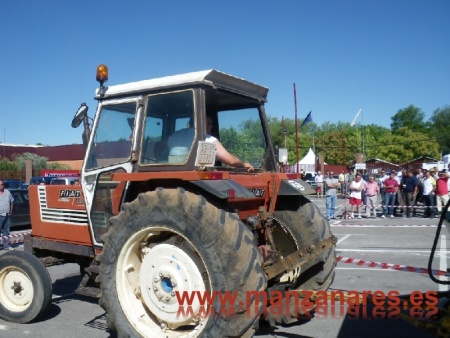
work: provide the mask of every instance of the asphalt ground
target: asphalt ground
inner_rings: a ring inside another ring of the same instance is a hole
[[[332,232],[338,239],[336,250],[337,256],[366,261],[365,265],[348,264],[342,261],[338,262],[334,281],[329,291],[351,291],[376,293],[408,295],[412,293],[417,297],[416,302],[432,301],[434,293],[428,298],[420,299],[419,294],[440,291],[448,291],[448,286],[435,284],[426,273],[416,272],[418,268],[426,268],[437,228],[438,220],[418,217],[405,219],[398,217],[391,219],[340,219],[348,199],[338,199],[337,219],[330,222]],[[289,325],[272,328],[262,320],[255,337],[378,337],[434,337],[434,335],[416,327],[407,320],[402,319],[426,317],[427,313],[420,311],[411,312],[403,309],[401,316],[396,316],[398,308],[404,308],[404,299],[397,305],[390,308],[372,306],[352,307],[350,313],[348,304],[322,306],[313,316]],[[75,295],[73,291],[80,281],[77,264],[67,264],[48,268],[53,282],[53,300],[48,313],[40,322],[29,324],[16,324],[0,320],[0,337],[16,338],[25,336],[44,337],[114,337],[106,328],[106,315],[96,300]],[[444,228],[440,235],[432,268],[441,271],[447,270],[450,243],[448,242],[449,234]],[[397,264],[409,267],[409,272],[369,267],[370,262]],[[325,199],[312,197],[311,200],[325,213]],[[448,280],[442,276],[438,278]],[[418,210],[419,216],[422,211]]]
[[[397,217],[393,218],[382,218],[342,219],[342,213],[350,210],[347,199],[339,198],[337,202],[336,220],[330,220],[331,230],[338,239],[336,253],[338,257],[344,257],[368,262],[364,265],[349,264],[342,261],[337,263],[335,279],[329,291],[356,291],[363,293],[380,291],[386,294],[390,292],[396,295],[416,295],[428,292],[449,291],[448,285],[439,285],[433,282],[426,273],[397,271],[393,269],[382,269],[378,263],[387,263],[407,266],[412,271],[421,270],[412,268],[426,268],[437,229],[438,219],[422,218],[423,209],[417,208],[418,217],[408,218]],[[256,337],[398,337],[435,337],[433,333],[418,328],[407,319],[425,317],[430,314],[412,312],[403,310],[400,316],[393,315],[405,304],[402,298],[400,305],[381,309],[369,304],[359,308],[357,314],[347,315],[348,306],[328,306],[312,318],[296,324],[273,329],[263,324]],[[432,268],[441,271],[446,271],[448,262],[449,234],[445,228],[441,231]],[[310,198],[325,215],[325,198]],[[444,275],[437,278],[448,280]],[[376,269],[366,265],[377,265]],[[377,212],[381,216],[381,207]],[[435,311],[434,307],[430,310]]]

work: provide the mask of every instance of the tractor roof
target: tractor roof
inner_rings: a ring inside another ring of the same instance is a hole
[[[201,84],[210,86],[216,88],[233,92],[256,99],[266,103],[268,88],[231,75],[226,74],[216,70],[206,70],[204,71],[194,72],[177,75],[158,78],[104,87],[104,96],[100,96],[100,89],[97,89],[96,94],[97,99],[133,94],[137,94],[141,92],[169,89],[180,87],[192,86]]]

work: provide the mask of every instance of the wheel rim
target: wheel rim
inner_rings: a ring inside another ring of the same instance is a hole
[[[0,303],[7,309],[12,312],[23,312],[31,305],[34,295],[34,290],[32,282],[25,272],[15,267],[8,267],[0,271]]]
[[[280,223],[276,222],[276,226],[271,230],[273,230],[272,235],[276,246],[278,251],[280,252],[282,256],[286,256],[300,248],[294,236],[291,232],[289,228]],[[297,280],[301,273],[301,268],[297,268],[281,276],[280,282],[288,282],[293,283]]]
[[[182,297],[183,293],[190,297],[197,291],[202,295],[210,288],[209,276],[205,265],[199,254],[192,244],[182,235],[170,229],[163,227],[151,227],[139,231],[128,239],[120,252],[117,263],[116,276],[116,285],[119,301],[128,320],[141,335],[151,337],[195,337],[203,330],[208,319],[207,312],[201,307],[197,297],[193,297],[193,301],[187,311],[179,312],[180,308],[176,292]]]

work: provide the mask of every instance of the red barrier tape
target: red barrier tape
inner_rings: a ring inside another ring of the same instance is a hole
[[[359,266],[365,266],[371,268],[381,269],[385,269],[399,271],[420,273],[424,274],[428,274],[428,269],[396,264],[376,262],[372,261],[366,261],[358,259],[340,256],[337,256],[337,261],[344,263],[355,264]],[[435,270],[431,270],[433,275],[444,276],[449,276],[450,274],[445,271],[439,270]]]
[[[18,243],[23,242],[23,239],[25,235],[31,234],[31,231],[27,231],[29,232],[24,232],[11,234],[8,236],[1,236],[1,239],[2,241],[8,239],[10,240],[10,242],[15,241],[13,242]],[[19,240],[20,240],[21,238],[21,241],[16,241]],[[12,241],[11,240],[12,238]]]

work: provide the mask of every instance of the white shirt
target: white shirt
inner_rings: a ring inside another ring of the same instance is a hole
[[[356,198],[357,199],[361,199],[361,190],[357,191],[353,190],[351,190],[350,197]],[[360,189],[362,184],[365,184],[361,181],[358,182],[354,181],[351,184],[351,188],[353,188]]]
[[[0,193],[0,214],[1,216],[5,216],[10,213],[11,203],[15,202],[14,201],[14,199],[11,193],[6,189],[4,189],[3,193]]]
[[[318,183],[323,183],[323,177],[325,176],[321,175],[316,175],[315,178],[315,182]]]
[[[425,179],[423,180],[423,184],[424,186],[423,191],[423,195],[429,195],[435,186],[435,184],[434,185],[431,183],[435,182],[434,178],[433,177],[429,177],[431,178]]]
[[[389,176],[385,174],[383,177],[379,178],[378,182],[380,187],[383,187],[384,189],[384,182],[388,177],[389,179]]]
[[[218,142],[218,139],[211,135],[207,134],[206,133],[206,137],[205,142],[212,143],[216,142],[217,140]]]

